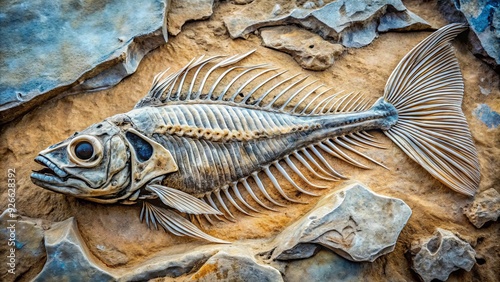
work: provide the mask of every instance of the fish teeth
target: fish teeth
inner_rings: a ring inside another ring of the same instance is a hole
[[[51,161],[47,158],[43,156],[40,155],[35,158],[35,161],[46,166],[50,169],[58,176],[62,178],[67,177],[68,175],[68,173],[67,173],[61,169]]]

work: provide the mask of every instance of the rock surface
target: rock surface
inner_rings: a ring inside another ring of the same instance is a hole
[[[472,224],[478,228],[480,228],[487,222],[491,221],[495,221],[499,218],[500,214],[500,194],[494,188],[490,188],[476,196],[474,202],[464,209],[464,213]]]
[[[486,0],[482,1],[466,0],[440,0],[440,10],[449,21],[456,22],[467,22],[472,30],[469,34],[469,41],[471,46],[472,52],[490,65],[498,72],[500,72],[500,2],[496,0]]]
[[[335,281],[352,282],[363,281],[364,279],[359,278],[366,274],[367,268],[367,264],[353,262],[345,259],[327,250],[322,250],[312,258],[299,260],[289,261],[283,275],[285,281]]]
[[[181,281],[213,281],[217,280],[236,281],[282,281],[280,272],[271,266],[258,263],[255,259],[255,255],[251,249],[244,246],[217,244],[191,248],[184,248],[177,254],[160,255],[135,267],[120,271],[106,267],[91,254],[81,236],[74,218],[53,224],[45,234],[45,248],[47,252],[47,260],[41,272],[32,281],[143,281],[155,278],[177,278]]]
[[[271,282],[278,281],[283,281],[280,272],[271,266],[259,264],[246,249],[228,248],[228,250],[219,252],[213,256],[195,273],[187,281],[267,281]]]
[[[316,243],[330,249],[347,259],[354,261],[368,261],[372,262],[379,257],[393,251],[399,235],[411,215],[411,209],[401,200],[375,194],[360,183],[354,184],[334,193],[324,196],[310,212],[287,228],[275,238],[276,246],[272,254],[271,259],[289,259],[287,252],[291,252],[294,258],[300,258],[295,249],[300,244]],[[309,257],[309,247],[304,257]]]
[[[391,30],[419,30],[431,28],[428,23],[407,9],[400,0],[392,0],[376,1],[372,0],[352,1],[343,0],[324,3],[323,1],[316,2],[310,1],[306,2],[302,1],[294,2],[283,0],[279,1],[256,1],[245,6],[245,8],[225,17],[224,21],[232,38],[243,37],[262,27],[289,24],[297,24],[314,31],[326,38],[330,38],[337,41],[341,41],[345,47],[360,47],[365,46],[372,42],[379,32],[385,32]]]
[[[188,21],[193,20],[198,20],[205,19],[211,16],[213,12],[212,8],[214,0],[172,0],[171,3],[167,18],[167,28],[169,33],[173,35],[179,34],[183,25]]]
[[[475,117],[476,117],[484,123],[488,128],[493,128],[491,129],[497,128],[500,124],[500,115],[498,112],[494,111],[486,104],[479,104],[476,108],[473,113]]]
[[[323,39],[318,35],[297,27],[295,26],[280,26],[278,27],[264,28],[259,31],[263,41],[264,46],[272,48],[290,54],[301,67],[305,69],[319,71],[324,70],[333,65],[335,59],[341,55],[344,49],[341,44],[333,44]]]
[[[48,228],[42,220],[35,220],[19,216],[14,214],[11,216],[10,210],[6,209],[0,216],[0,239],[2,243],[0,246],[0,252],[2,255],[2,262],[0,265],[0,281],[12,281],[19,280],[24,276],[34,276],[40,271],[46,257],[45,248],[43,244],[44,228]]]
[[[417,240],[411,243],[412,267],[424,282],[429,282],[434,279],[438,279],[442,281],[446,281],[451,273],[459,269],[470,271],[476,262],[475,258],[476,252],[468,243],[462,240],[449,231],[437,227],[436,232],[430,237]]]
[[[115,281],[115,277],[110,274],[110,270],[95,259],[90,253],[80,234],[73,217],[62,222],[57,223],[51,226],[50,230],[46,231],[45,236],[45,246],[47,253],[47,260],[44,267],[40,273],[35,277],[33,281]]]
[[[134,72],[144,55],[165,42],[162,35],[163,20],[166,9],[164,0],[130,1],[109,0],[99,1],[36,1],[23,2],[8,0],[0,3],[0,31],[2,55],[0,61],[0,123],[4,123],[24,113],[45,101],[63,93],[77,92],[100,89],[115,85],[125,77]]]

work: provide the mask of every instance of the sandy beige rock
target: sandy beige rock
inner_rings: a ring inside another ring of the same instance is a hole
[[[213,12],[212,8],[214,0],[171,0],[171,7],[168,13],[167,18],[168,25],[167,26],[168,32],[173,35],[179,34],[183,25],[188,21],[193,20],[198,20],[205,19],[211,16]]]
[[[264,46],[272,48],[290,54],[301,67],[305,69],[318,71],[326,69],[334,64],[334,60],[341,55],[344,49],[341,44],[333,44],[323,39],[318,35],[297,27],[295,26],[279,26],[281,27],[264,28],[260,30],[260,36],[262,37]]]
[[[464,213],[472,224],[478,228],[480,228],[487,222],[492,221],[496,221],[500,215],[500,195],[494,188],[490,188],[476,196],[474,202],[464,209]]]
[[[374,1],[370,0],[356,1],[301,1],[256,1],[233,13],[225,16],[224,21],[232,38],[245,37],[250,33],[262,27],[289,24],[299,24],[322,35],[342,42],[345,47],[361,47],[371,43],[376,36],[378,31],[383,32],[390,30],[411,30],[426,29],[430,27],[426,21],[406,9],[401,0]]]

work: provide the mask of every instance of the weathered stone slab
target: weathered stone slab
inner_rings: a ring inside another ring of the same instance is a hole
[[[25,2],[8,0],[0,2],[0,49],[2,53],[0,59],[0,123],[4,123],[24,113],[39,104],[62,93],[100,89],[112,86],[135,71],[144,54],[166,42],[162,34],[166,7],[165,0],[128,1],[114,0],[92,1],[45,1],[37,0]]]
[[[490,65],[498,72],[500,72],[500,2],[497,0],[486,0],[482,1],[468,0],[443,0],[438,1],[441,12],[445,18],[452,22],[467,22],[472,30],[467,36],[474,54]]]
[[[45,232],[45,248],[47,252],[47,260],[43,268],[33,281],[143,281],[158,278],[175,278],[181,281],[214,281],[222,277],[228,281],[282,281],[280,272],[271,266],[258,263],[254,258],[255,254],[253,249],[243,246],[218,244],[206,245],[195,245],[191,248],[186,247],[184,251],[177,251],[173,254],[159,255],[131,268],[121,269],[115,269],[109,268],[91,254],[80,233],[73,217],[64,221],[53,224],[50,229]]]
[[[45,265],[41,272],[35,277],[33,281],[114,281],[117,279],[111,273],[109,269],[94,258],[83,241],[79,232],[74,218],[70,218],[66,220],[52,225],[50,229],[45,232],[45,246],[47,253],[47,260]]]
[[[285,281],[302,281],[306,282],[321,281],[349,282],[368,281],[372,280],[377,282],[377,279],[373,279],[367,278],[371,264],[360,263],[349,261],[330,251],[323,249],[313,257],[306,259],[287,261],[287,266],[284,271],[283,275]],[[391,277],[392,281],[403,281],[394,279],[396,277]]]
[[[490,221],[495,221],[499,218],[500,214],[500,194],[494,188],[490,188],[476,196],[474,202],[464,209],[464,213],[472,224],[478,228],[480,228],[486,223]]]
[[[264,46],[285,52],[291,55],[299,65],[305,69],[318,71],[320,70],[324,70],[333,65],[335,58],[340,56],[344,49],[341,44],[333,44],[323,39],[318,35],[297,27],[295,26],[281,26],[277,27],[264,28],[259,31],[263,41]]]
[[[429,282],[435,279],[446,281],[451,273],[459,269],[470,271],[476,262],[475,258],[476,252],[468,243],[462,240],[449,231],[443,229],[437,228],[436,232],[430,237],[424,238],[414,241],[411,245],[412,267],[424,282]]]
[[[492,129],[497,128],[500,124],[500,115],[499,113],[494,111],[486,104],[480,104],[473,110],[473,115],[486,125],[487,127]]]
[[[168,25],[167,29],[170,34],[175,35],[179,34],[183,25],[188,21],[193,20],[200,20],[205,19],[211,16],[213,12],[212,8],[214,0],[172,0],[171,3],[170,9],[167,17],[168,21]]]
[[[417,30],[430,28],[429,24],[419,17],[407,10],[400,0],[392,0],[378,1],[370,0],[356,1],[340,0],[321,5],[310,1],[297,6],[289,1],[279,1],[268,3],[257,1],[247,5],[242,9],[226,17],[224,21],[232,38],[243,37],[262,27],[289,24],[298,24],[323,36],[339,41],[346,47],[361,47],[370,43],[376,36],[378,32],[385,32],[391,30]]]
[[[411,209],[401,200],[377,195],[361,184],[353,184],[341,190],[324,196],[312,210],[301,219],[288,227],[274,239],[275,247],[271,259],[301,258],[297,250],[303,244],[315,243],[330,249],[347,259],[354,261],[373,261],[380,256],[393,251],[399,234],[411,215]],[[311,249],[306,247],[304,257],[310,256]]]
[[[30,272],[31,275],[36,274],[40,269],[46,256],[43,240],[44,232],[42,220],[35,220],[15,215],[12,216],[8,208],[0,216],[0,239],[2,243],[0,246],[0,254],[2,254],[2,262],[0,265],[0,281],[18,281],[20,277]]]

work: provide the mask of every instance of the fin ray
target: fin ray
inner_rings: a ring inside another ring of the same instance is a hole
[[[386,85],[384,95],[385,100],[393,105],[398,110],[399,122],[384,133],[415,161],[440,181],[454,190],[467,195],[473,196],[479,185],[480,176],[477,152],[464,115],[461,108],[464,91],[464,85],[459,66],[449,42],[460,33],[465,30],[466,26],[459,24],[450,24],[433,33],[414,48],[403,58],[391,75]]]
[[[193,196],[179,190],[155,184],[151,184],[146,186],[146,190],[150,191],[156,194],[164,204],[170,207],[178,210],[185,213],[194,214],[221,214],[220,211],[215,210],[204,202]]]

